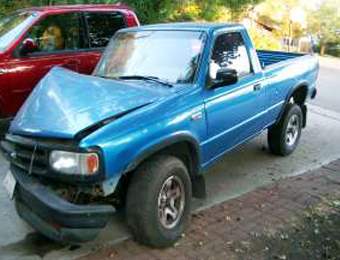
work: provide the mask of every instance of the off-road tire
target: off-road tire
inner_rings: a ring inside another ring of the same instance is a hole
[[[288,103],[279,122],[268,129],[268,141],[269,149],[273,154],[281,156],[285,156],[291,154],[296,148],[299,142],[300,137],[302,128],[303,116],[300,106],[292,103]],[[287,139],[287,131],[288,125],[293,116],[295,118],[298,120],[297,131],[297,135],[295,141],[290,145],[288,144]]]
[[[192,189],[190,177],[187,169],[183,162],[177,158],[172,156],[160,155],[142,164],[134,173],[129,184],[127,196],[126,211],[126,216],[128,225],[134,237],[139,242],[154,247],[165,247],[173,245],[179,239],[185,228],[187,222],[190,216],[190,209]],[[158,209],[159,205],[159,199],[160,193],[164,184],[171,176],[175,176],[174,178],[180,179],[184,187],[185,197],[182,201],[184,201],[184,208],[180,217],[176,225],[170,229],[165,228],[162,224]]]

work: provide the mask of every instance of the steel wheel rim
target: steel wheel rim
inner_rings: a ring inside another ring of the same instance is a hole
[[[299,125],[300,127],[299,118],[297,115],[293,115],[289,120],[286,131],[286,138],[285,138],[287,146],[293,146],[295,143],[298,137],[299,133]]]
[[[184,185],[182,181],[179,177],[175,176],[170,176],[163,184],[158,197],[158,214],[160,222],[164,228],[168,229],[172,229],[177,225],[183,215],[185,203],[185,192]]]

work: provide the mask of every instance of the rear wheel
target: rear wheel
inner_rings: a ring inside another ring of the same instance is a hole
[[[268,142],[270,151],[274,154],[284,156],[289,154],[293,152],[296,148],[299,142],[300,137],[302,128],[303,116],[300,106],[295,104],[289,103],[285,109],[284,113],[280,121],[275,125],[269,128],[268,133]]]
[[[184,230],[190,215],[191,187],[190,177],[186,168],[182,161],[175,157],[169,156],[158,156],[153,159],[143,164],[134,174],[131,180],[128,191],[126,208],[128,225],[136,240],[140,242],[151,246],[160,247],[170,246],[179,239]]]

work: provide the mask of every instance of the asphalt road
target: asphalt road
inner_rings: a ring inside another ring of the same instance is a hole
[[[340,112],[340,59],[327,57],[319,57],[320,64],[319,85],[317,98],[311,102],[311,103],[324,108],[335,111]]]
[[[311,102],[309,109],[308,126],[303,132],[298,149],[290,156],[282,158],[271,155],[268,151],[266,139],[266,132],[225,156],[222,160],[206,172],[206,176],[208,195],[205,200],[194,200],[195,210],[200,210],[235,197],[252,190],[258,187],[285,177],[298,174],[314,168],[340,157],[340,85],[340,60],[327,58],[321,58],[321,71],[319,81],[319,92],[316,100]],[[19,219],[14,209],[13,202],[9,201],[3,189],[0,190],[0,260],[19,259],[33,260],[46,259],[73,259],[90,252],[106,243],[111,244],[130,237],[123,220],[120,216],[112,218],[109,224],[96,240],[78,247],[66,247],[48,240],[37,234],[25,223]],[[0,182],[2,182],[8,166],[0,155]]]

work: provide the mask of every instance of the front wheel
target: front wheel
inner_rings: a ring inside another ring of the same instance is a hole
[[[301,134],[302,129],[303,115],[300,106],[290,103],[286,106],[283,115],[279,122],[275,125],[270,127],[268,131],[268,142],[270,151],[274,154],[283,156],[288,155],[294,151],[298,145]]]
[[[128,189],[126,211],[128,225],[136,240],[144,244],[156,247],[165,247],[174,244],[180,237],[184,230],[190,215],[191,189],[191,181],[186,166],[178,158],[170,156],[158,156],[143,164],[133,175]]]

